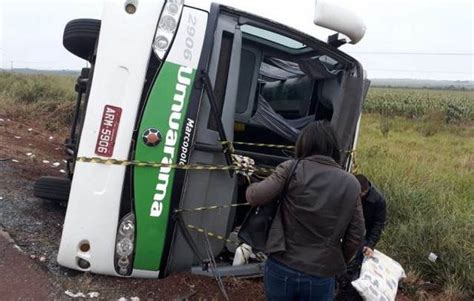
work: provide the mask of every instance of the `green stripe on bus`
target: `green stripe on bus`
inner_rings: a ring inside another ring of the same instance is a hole
[[[135,156],[134,160],[145,161],[156,161],[169,164],[176,163],[181,140],[181,132],[195,75],[195,70],[189,67],[182,66],[171,63],[165,62],[154,84],[144,111],[139,130]],[[168,167],[155,168],[147,167],[134,167],[134,189],[136,221],[136,245],[134,263],[134,269],[150,270],[157,271],[159,269],[165,243],[175,170]],[[149,128],[158,129],[161,135],[161,142],[155,146],[146,146],[141,135]]]

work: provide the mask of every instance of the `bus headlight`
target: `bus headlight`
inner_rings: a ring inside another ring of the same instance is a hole
[[[166,8],[167,12],[171,15],[175,15],[179,12],[180,8],[179,4],[168,2],[166,6]]]
[[[171,16],[169,15],[164,15],[160,20],[159,26],[160,28],[161,29],[168,32],[174,33],[177,25],[177,20]]]
[[[117,234],[115,252],[115,258],[116,268],[117,272],[121,275],[130,275],[132,268],[131,262],[132,263],[134,247],[135,229],[135,218],[133,213],[129,213],[122,218],[120,222]]]
[[[122,238],[124,239],[119,240],[116,247],[116,252],[118,256],[125,257],[132,255],[133,251],[133,243],[130,239],[126,238]]]
[[[155,39],[153,46],[155,50],[160,51],[166,51],[168,47],[169,43],[168,39],[164,36],[157,36]]]
[[[163,60],[165,56],[168,51],[177,29],[181,15],[183,7],[183,0],[167,0],[163,11],[160,17],[154,41],[152,46],[154,53],[158,56],[160,60]]]

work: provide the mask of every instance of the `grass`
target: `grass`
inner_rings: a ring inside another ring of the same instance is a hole
[[[71,76],[37,75],[18,74],[6,72],[0,72],[0,112],[20,121],[25,120],[34,120],[43,124],[46,129],[55,131],[68,128],[73,116],[75,94],[74,90],[75,78]]]
[[[75,96],[74,88],[75,78],[71,76],[61,76],[34,74],[20,74],[8,72],[0,72],[0,94],[7,98],[28,104],[44,101],[69,101],[74,100]]]
[[[367,175],[385,194],[388,204],[388,224],[378,248],[400,262],[407,271],[411,271],[425,279],[439,284],[445,292],[455,291],[462,295],[474,294],[474,209],[474,128],[472,124],[456,125],[444,125],[434,135],[427,136],[420,132],[419,127],[422,121],[397,117],[391,118],[389,133],[381,127],[380,116],[366,114],[362,120],[357,160],[359,171]],[[440,257],[435,263],[428,261],[428,255],[431,251]]]
[[[359,171],[365,174],[385,193],[388,203],[388,223],[378,248],[402,264],[410,276],[408,281],[407,292],[417,299],[427,299],[418,280],[431,281],[442,287],[444,299],[453,300],[474,295],[474,186],[474,92],[411,89],[371,88],[364,110],[375,114],[365,114],[362,120],[357,156]],[[67,131],[72,117],[75,97],[73,89],[75,81],[74,77],[35,75],[22,75],[0,72],[0,112],[13,119],[35,121],[52,131]],[[431,251],[440,257],[435,263],[428,261],[428,255]]]

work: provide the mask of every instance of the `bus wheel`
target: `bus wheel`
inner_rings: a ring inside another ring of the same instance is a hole
[[[33,192],[35,196],[40,198],[62,202],[66,202],[68,201],[71,185],[71,180],[67,178],[46,176],[40,178],[35,182],[34,186],[34,190]]]
[[[101,24],[101,20],[91,19],[76,19],[68,22],[64,30],[63,39],[63,44],[66,49],[73,54],[88,61],[92,63],[96,45],[99,35]]]

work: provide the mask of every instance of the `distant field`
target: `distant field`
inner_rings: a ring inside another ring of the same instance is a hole
[[[381,250],[400,262],[411,275],[410,279],[422,279],[436,282],[443,287],[445,295],[454,299],[474,293],[474,200],[474,91],[454,91],[392,88],[370,88],[365,105],[356,159],[359,171],[365,173],[386,195],[389,207],[389,222],[379,246]],[[19,121],[34,121],[53,131],[63,131],[68,129],[74,106],[74,77],[46,75],[23,75],[0,72],[0,112]],[[405,289],[414,294],[419,288],[413,280]],[[431,251],[440,257],[435,264],[426,259]]]
[[[421,117],[426,114],[431,113],[438,112],[443,114],[446,121],[451,122],[455,122],[474,121],[474,91],[460,91],[444,90],[422,89],[390,88],[383,88],[373,87],[369,89],[364,109],[367,113],[377,113],[389,116],[397,115],[412,118],[417,117]]]

